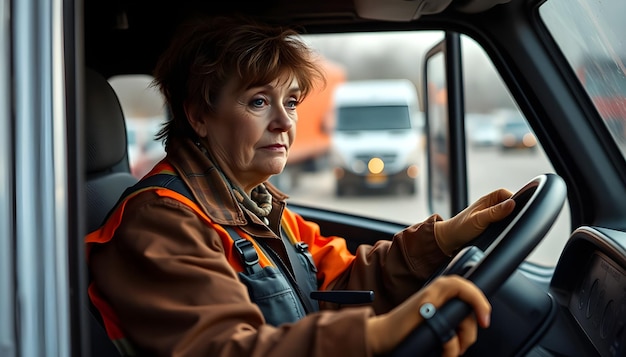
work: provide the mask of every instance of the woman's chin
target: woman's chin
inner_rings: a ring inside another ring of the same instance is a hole
[[[264,179],[261,181],[268,181],[270,177],[278,175],[282,173],[284,168],[280,167],[282,168],[267,168],[263,170],[256,172],[260,175],[259,179]]]
[[[286,160],[285,159],[281,159],[279,160],[274,160],[270,161],[266,167],[267,169],[267,174],[272,175],[277,175],[283,172],[285,168],[286,164]]]
[[[281,168],[277,170],[275,170],[269,175],[273,176],[281,174],[284,170],[284,167]]]

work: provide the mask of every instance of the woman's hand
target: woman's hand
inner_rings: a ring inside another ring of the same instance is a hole
[[[371,347],[374,354],[384,354],[389,352],[408,336],[418,325],[424,321],[419,311],[421,306],[430,302],[437,310],[450,299],[457,298],[466,302],[473,308],[475,314],[470,315],[459,324],[456,329],[456,335],[444,344],[442,356],[457,356],[463,354],[477,339],[477,324],[484,328],[488,327],[490,323],[491,306],[484,294],[470,281],[455,275],[438,277],[425,287],[411,296],[404,302],[386,314],[375,316],[369,319],[366,326],[367,343]]]
[[[509,215],[513,210],[515,206],[515,202],[510,198],[513,193],[505,189],[499,189],[488,194],[482,197],[474,203],[453,217],[447,220],[436,222],[434,226],[435,239],[445,254],[450,255],[456,250],[461,247],[466,243],[475,238],[486,229],[489,224],[500,220]]]

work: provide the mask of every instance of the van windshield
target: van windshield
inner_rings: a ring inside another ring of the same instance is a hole
[[[338,120],[336,130],[341,131],[370,130],[387,130],[410,129],[411,124],[408,106],[398,106],[361,106],[339,107],[337,114]]]

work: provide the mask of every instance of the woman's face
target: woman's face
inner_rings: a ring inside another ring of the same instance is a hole
[[[295,80],[281,78],[264,86],[250,88],[243,91],[236,91],[235,83],[229,83],[225,88],[216,105],[216,113],[205,116],[206,133],[209,149],[223,170],[243,188],[247,192],[273,175],[281,172],[286,164],[289,151],[294,139],[297,119],[296,106],[300,99],[301,93]]]

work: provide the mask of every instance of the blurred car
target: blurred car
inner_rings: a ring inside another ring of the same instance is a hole
[[[127,119],[126,123],[127,127],[128,153],[128,158],[131,172],[135,177],[140,178],[150,171],[155,164],[165,157],[165,151],[161,141],[155,140],[155,136],[159,130],[161,121],[158,117],[155,119]]]
[[[515,112],[506,116],[501,124],[500,143],[500,147],[502,150],[521,149],[536,149],[537,145],[537,141],[526,121],[519,113]]]
[[[466,116],[466,128],[467,128],[469,144],[474,147],[494,147],[501,143],[501,132],[497,124],[496,118],[492,115],[487,114],[467,113]]]

